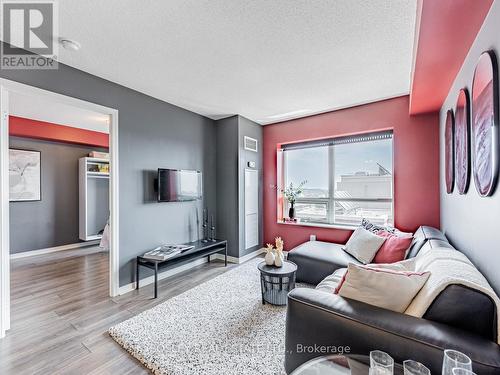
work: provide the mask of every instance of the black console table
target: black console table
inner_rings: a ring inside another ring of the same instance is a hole
[[[207,257],[210,262],[210,255],[224,251],[224,266],[227,266],[227,240],[216,240],[207,242],[197,241],[184,244],[187,245],[194,246],[194,247],[173,257],[166,260],[154,260],[145,258],[141,256],[137,256],[136,269],[136,289],[139,289],[139,268],[142,266],[154,270],[154,298],[158,298],[157,297],[158,271],[167,268],[182,264],[192,260],[204,257]]]

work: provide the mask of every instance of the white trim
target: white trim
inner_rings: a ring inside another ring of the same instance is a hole
[[[261,248],[257,250],[246,255],[242,257],[238,257],[228,256],[227,258],[228,262],[237,264],[241,264],[265,252],[265,248]],[[211,259],[225,260],[224,259],[224,255],[218,253],[213,255],[212,254]]]
[[[9,177],[8,173],[9,165],[9,149],[8,98],[9,93],[3,85],[0,85],[0,338],[5,336],[6,331],[10,328],[10,284],[9,233]]]
[[[283,205],[285,204],[285,200],[282,194],[283,189],[284,191],[285,179],[285,166],[287,166],[287,154],[281,148],[277,150],[276,167],[277,174],[276,197],[277,217],[276,215],[278,221],[284,218],[284,210]]]
[[[89,110],[110,116],[110,225],[110,245],[109,258],[110,296],[118,296],[119,282],[119,185],[118,173],[119,169],[118,148],[118,110],[94,103],[9,80],[0,77],[0,112],[2,119],[0,133],[0,261],[0,337],[4,336],[6,331],[10,326],[10,280],[9,217],[9,203],[8,198],[9,192],[8,169],[8,93],[13,92],[23,95],[43,97],[48,100],[59,103]]]
[[[110,296],[113,297],[119,295],[119,161],[119,137],[118,133],[119,129],[118,122],[119,111],[113,109],[110,115],[110,133],[109,137],[110,141],[109,147],[110,157],[110,169],[109,176],[110,197],[109,201],[110,207],[110,250],[109,254],[110,268],[109,276]]]
[[[76,243],[47,248],[34,250],[11,254],[9,259],[17,259],[34,256],[46,254],[74,249],[94,246],[99,244],[100,241],[90,241],[84,242]]]
[[[114,114],[117,110],[91,102],[79,99],[73,97],[42,89],[28,85],[2,78],[0,78],[0,85],[9,92],[14,92],[23,95],[32,95],[44,96],[48,100],[67,105],[86,109],[91,111],[98,112],[105,115]]]
[[[204,257],[182,265],[178,267],[172,268],[158,274],[158,281],[166,278],[177,274],[208,262],[208,258]],[[128,293],[136,289],[136,283],[132,282],[123,286],[119,288],[118,294],[121,295]],[[144,278],[139,281],[139,287],[141,287],[155,283],[154,282],[154,276],[151,276]]]
[[[295,226],[305,226],[310,227],[325,228],[334,229],[351,230],[355,230],[359,225],[351,225],[329,224],[324,223],[302,222],[285,222],[278,220],[277,220],[276,224]]]
[[[412,113],[413,101],[413,97],[416,67],[418,53],[420,36],[422,15],[423,7],[423,1],[417,1],[416,19],[415,26],[415,30],[413,43],[412,64],[410,75],[409,106],[409,112],[410,116],[415,113]]]

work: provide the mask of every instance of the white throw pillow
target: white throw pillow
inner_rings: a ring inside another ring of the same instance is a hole
[[[382,245],[386,239],[386,238],[377,235],[361,227],[358,227],[351,236],[343,249],[362,263],[367,264],[371,262]]]
[[[394,311],[403,313],[426,282],[431,272],[397,271],[393,269],[387,269],[376,267],[357,265],[350,262],[347,272],[335,292],[343,297],[349,298]]]
[[[368,265],[367,266],[371,268],[379,268],[392,270],[397,271],[417,271],[416,268],[416,258],[409,258],[411,259],[406,259],[398,262],[390,263],[372,263]],[[426,270],[418,270],[423,272]]]

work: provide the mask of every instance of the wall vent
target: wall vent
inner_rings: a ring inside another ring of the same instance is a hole
[[[255,152],[257,152],[258,144],[258,140],[247,136],[244,136],[244,149],[247,150]]]

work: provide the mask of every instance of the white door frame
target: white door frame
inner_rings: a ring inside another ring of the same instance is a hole
[[[5,332],[10,328],[10,255],[9,226],[9,136],[9,91],[24,95],[43,97],[52,101],[101,113],[110,116],[109,128],[110,142],[109,146],[110,156],[110,212],[109,293],[111,297],[117,296],[119,292],[119,187],[118,142],[118,110],[82,100],[12,81],[0,78],[0,338],[5,336]]]

